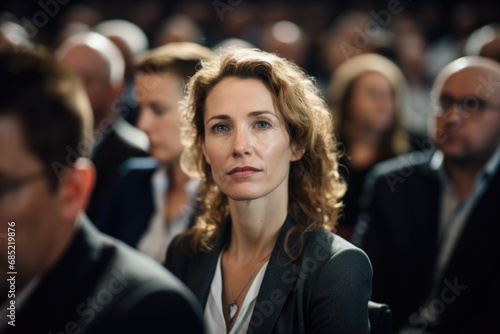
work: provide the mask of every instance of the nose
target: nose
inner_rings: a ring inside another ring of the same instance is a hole
[[[136,126],[141,130],[148,134],[151,132],[152,125],[154,124],[152,117],[152,112],[149,111],[145,108],[141,108],[139,114]]]
[[[247,130],[242,128],[238,128],[234,130],[233,141],[233,151],[232,153],[233,157],[242,157],[250,154],[252,149],[252,145],[250,135]]]
[[[461,124],[463,120],[462,112],[459,105],[455,103],[448,110],[444,112],[442,117],[445,122],[447,126],[457,128],[455,127],[460,127]]]

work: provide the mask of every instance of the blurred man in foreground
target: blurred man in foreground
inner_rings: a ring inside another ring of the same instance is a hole
[[[0,333],[148,333],[166,330],[176,332],[203,332],[200,310],[194,298],[183,285],[168,272],[153,261],[119,242],[110,239],[96,230],[83,213],[93,186],[95,175],[93,164],[87,158],[91,146],[83,134],[92,127],[92,113],[84,90],[77,78],[50,56],[42,51],[2,48],[0,52],[0,77],[9,84],[1,91],[0,106],[0,231],[2,235],[0,255]]]

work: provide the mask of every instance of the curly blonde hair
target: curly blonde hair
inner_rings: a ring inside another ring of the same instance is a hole
[[[341,206],[339,200],[345,192],[345,185],[338,172],[338,160],[337,143],[334,138],[331,113],[313,81],[296,65],[276,55],[253,49],[241,49],[229,52],[202,64],[202,68],[193,76],[187,87],[187,95],[181,106],[181,117],[183,122],[182,139],[185,146],[181,159],[181,165],[188,175],[202,178],[200,193],[201,215],[197,217],[196,225],[185,234],[190,236],[189,248],[194,251],[211,251],[219,238],[222,224],[229,213],[228,200],[215,184],[211,171],[211,167],[205,160],[200,143],[205,137],[204,120],[205,101],[208,95],[215,86],[225,78],[232,77],[243,79],[257,79],[266,85],[272,95],[281,119],[286,128],[292,143],[305,150],[301,160],[291,162],[289,179],[288,214],[298,223],[287,233],[285,246],[292,235],[298,236],[293,247],[299,250],[294,256],[286,246],[285,251],[292,259],[298,257],[302,250],[306,233],[323,228],[329,230],[334,229]]]

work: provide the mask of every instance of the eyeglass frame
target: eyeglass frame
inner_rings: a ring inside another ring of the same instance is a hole
[[[500,104],[495,104],[488,101],[484,99],[479,98],[475,96],[468,96],[462,99],[455,99],[447,94],[443,94],[439,96],[438,101],[434,103],[434,116],[440,117],[447,116],[453,107],[456,106],[458,107],[458,113],[462,119],[466,119],[481,114],[487,110],[491,110],[500,111]],[[443,98],[447,99],[447,105],[442,105]],[[474,105],[468,105],[467,102],[472,102]]]

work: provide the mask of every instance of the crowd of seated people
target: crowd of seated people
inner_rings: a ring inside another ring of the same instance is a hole
[[[320,332],[367,333],[378,328],[369,318],[368,300],[389,306],[391,333],[500,333],[499,313],[500,247],[494,240],[499,229],[494,210],[500,187],[500,10],[488,5],[454,4],[446,24],[439,22],[444,13],[442,5],[427,3],[417,8],[398,2],[350,5],[267,2],[174,2],[171,6],[154,1],[100,7],[90,3],[59,5],[47,24],[39,25],[28,7],[16,6],[0,14],[0,70],[13,84],[1,92],[0,124],[0,239],[7,235],[7,222],[17,222],[19,240],[18,329],[8,325],[8,285],[2,283],[0,333],[67,331],[74,327],[88,333],[105,333],[124,317],[130,317],[119,328],[132,333],[141,328],[140,317],[155,308],[168,308],[175,328],[192,327],[193,332]],[[61,284],[69,294],[56,293],[61,317],[34,313],[51,296],[44,291]],[[160,327],[161,313],[149,312],[150,331]],[[137,279],[115,293],[110,282]],[[81,312],[88,298],[96,298],[92,313]],[[9,265],[6,245],[0,257],[4,273]],[[29,167],[16,169],[13,163]]]

